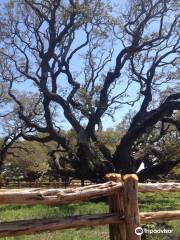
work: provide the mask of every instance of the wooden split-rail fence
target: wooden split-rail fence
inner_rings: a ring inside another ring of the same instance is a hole
[[[14,181],[0,181],[0,189],[5,189],[22,188],[64,188],[71,187],[73,188],[82,186],[86,186],[92,184],[90,181],[86,180],[82,182],[80,180],[64,181],[38,181],[38,180],[33,182],[29,181],[24,181],[16,180]]]
[[[65,229],[85,227],[109,224],[109,232],[110,240],[137,240],[141,239],[141,236],[135,233],[135,229],[142,224],[150,222],[174,220],[180,219],[180,211],[139,212],[138,203],[138,192],[163,192],[168,191],[172,192],[176,191],[180,191],[180,183],[146,183],[148,184],[139,183],[136,175],[133,174],[122,176],[118,174],[107,174],[106,179],[108,182],[101,184],[91,185],[74,189],[19,189],[5,190],[7,189],[0,190],[0,204],[42,204],[55,205],[73,203],[81,201],[87,201],[93,199],[104,197],[108,197],[110,213],[89,215],[72,216],[61,218],[42,219],[22,220],[10,222],[4,222],[0,223],[0,237],[34,234],[49,231],[53,231]]]

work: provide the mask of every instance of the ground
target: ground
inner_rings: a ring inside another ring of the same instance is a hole
[[[72,215],[90,214],[97,213],[101,213],[108,212],[108,205],[104,202],[85,202],[77,204],[72,204],[60,206],[51,206],[33,205],[28,206],[12,205],[0,205],[0,222],[9,221],[21,219],[42,218],[56,217]],[[28,236],[23,236],[0,238],[6,240],[65,240],[108,240],[108,226],[103,226],[101,227],[96,227],[71,230],[59,231],[51,233],[46,233]],[[149,211],[172,210],[180,210],[180,193],[139,193],[139,203],[140,211]],[[157,229],[172,228],[174,232],[171,234],[152,234],[147,236],[143,236],[141,240],[179,240],[180,232],[180,221],[173,221],[171,222],[162,223],[156,224],[149,224],[143,227],[153,228]]]

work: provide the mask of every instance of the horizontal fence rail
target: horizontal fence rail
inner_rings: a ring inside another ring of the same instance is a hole
[[[70,189],[31,189],[3,190],[0,191],[0,204],[46,204],[50,205],[57,204],[73,203],[81,201],[91,200],[92,199],[99,198],[111,195],[116,193],[121,186],[122,188],[122,183],[108,182],[107,183],[99,184],[92,185],[84,187],[80,187],[75,189],[68,188]]]
[[[94,226],[112,224],[120,224],[120,228],[121,227],[125,218],[124,216],[121,216],[116,213],[111,213],[107,214],[86,215],[67,217],[60,218],[44,219],[21,220],[17,221],[0,223],[0,237],[14,236],[26,234],[27,235],[44,232],[48,231],[49,232],[66,229]],[[140,223],[142,224],[151,222],[156,221],[167,221],[176,220],[180,219],[180,211],[161,211],[159,212],[144,212],[140,213]]]
[[[143,212],[139,213],[138,203],[138,199],[137,195],[138,191],[143,193],[148,192],[180,192],[180,183],[138,183],[138,179],[136,175],[132,174],[130,175],[126,175],[122,178],[120,174],[109,174],[106,178],[108,182],[100,184],[89,185],[84,187],[61,189],[47,189],[41,188],[27,189],[29,188],[21,189],[0,189],[0,204],[42,204],[55,205],[73,203],[104,197],[108,197],[109,203],[110,213],[78,216],[71,216],[63,218],[43,219],[19,220],[21,221],[6,222],[0,223],[0,237],[33,234],[48,231],[52,231],[72,228],[76,228],[93,226],[109,224],[109,232],[111,240],[139,240],[142,238],[134,233],[135,228],[141,224],[157,221],[167,221],[180,219],[180,211],[169,211],[147,212]]]
[[[103,197],[107,196],[112,195],[119,191],[119,189],[123,187],[122,183],[118,182],[118,183],[110,181],[102,184],[96,184],[83,187],[63,189],[42,189],[38,188],[30,189],[0,189],[0,204],[45,204],[49,205],[62,204],[89,200]],[[138,191],[143,193],[148,192],[180,192],[180,183],[149,183],[145,184],[140,182],[138,185]]]
[[[180,192],[180,183],[139,183],[138,186],[138,191],[141,192],[145,192],[143,193],[148,192]]]
[[[140,219],[141,223],[145,223],[161,221],[161,222],[164,221],[180,220],[180,210],[176,210],[178,211],[166,211],[150,212],[144,212],[140,213]]]
[[[102,214],[90,215],[76,216],[60,218],[48,219],[44,219],[24,220],[11,222],[3,223],[0,224],[0,237],[10,236],[14,236],[26,234],[26,235],[38,233],[48,231],[53,231],[65,229],[76,228],[94,226],[110,224],[115,224],[120,223],[123,219],[123,217],[121,217],[117,214],[113,213],[109,214]]]

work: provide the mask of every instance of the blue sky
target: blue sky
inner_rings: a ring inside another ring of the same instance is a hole
[[[123,117],[128,111],[131,107],[127,105],[122,105],[122,107],[114,113],[114,121],[112,121],[112,118],[105,116],[102,120],[104,129],[112,127],[114,127],[121,121]],[[17,89],[21,92],[27,91],[28,88],[29,92],[31,89],[33,92],[34,88],[33,86],[32,88],[32,83],[26,82],[26,83],[15,85]],[[72,61],[71,68],[72,71],[75,71],[81,64],[82,63],[79,57],[76,55],[73,59]],[[120,45],[115,46],[114,56],[113,60],[105,70],[106,72],[110,69],[109,68],[114,66],[115,62],[115,58],[122,47],[120,43],[118,44]],[[117,85],[114,90],[114,94],[116,94],[123,90],[126,86],[126,80],[124,83],[118,84]],[[135,89],[138,87],[134,85],[129,91],[129,95],[134,96],[135,99]],[[82,40],[84,36],[80,33],[79,34],[75,43],[83,41],[84,40]],[[68,122],[62,123],[67,130],[70,126],[68,123]],[[2,0],[1,3],[5,3],[9,1],[6,0]],[[66,83],[64,83],[64,86],[66,86]],[[111,1],[114,2],[116,1]]]
[[[114,113],[114,121],[112,121],[112,118],[105,116],[102,120],[104,129],[112,127],[115,127],[122,119],[128,111],[132,109],[132,107],[128,105],[122,105],[121,108]],[[122,47],[121,43],[119,42],[114,48],[114,54],[112,62],[105,68],[105,72],[107,72],[111,67],[113,68],[115,64],[115,59]],[[120,79],[122,78],[124,80],[121,84],[117,84],[114,90],[115,95],[121,91],[126,87],[127,79],[126,75],[122,75]],[[73,58],[71,66],[71,70],[74,71],[79,68],[82,63],[82,61],[78,55],[77,55]],[[138,90],[139,87],[135,82],[130,88],[128,91],[128,95],[131,96],[131,100],[136,98],[136,94]],[[34,87],[32,87],[32,83],[27,83],[27,82],[23,84],[22,85],[18,84],[18,90],[24,92],[22,91],[30,90],[34,90]],[[83,41],[84,36],[79,31],[76,41],[76,43]],[[71,128],[70,127],[70,125],[65,121],[63,124],[65,129]],[[141,103],[138,103],[133,106],[133,110],[138,110],[139,104]],[[65,82],[61,84],[66,87],[67,85],[66,81]],[[1,0],[1,3],[7,2],[7,0]],[[125,4],[126,1],[123,0],[121,6]],[[113,0],[109,2],[115,3],[117,2]],[[59,116],[63,114],[61,109]],[[60,117],[61,120],[61,116]]]

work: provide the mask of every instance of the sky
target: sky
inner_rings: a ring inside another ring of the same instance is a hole
[[[113,116],[113,121],[111,117],[106,116],[102,118],[103,128],[104,129],[115,127],[122,119],[127,112],[131,109],[131,107],[127,105],[122,105],[122,107],[118,110],[117,110]],[[19,82],[17,86],[16,84],[16,88],[21,92],[29,90],[33,90],[32,84],[27,82],[20,85]],[[74,71],[80,67],[81,61],[80,59],[77,55],[73,58],[71,66],[72,71]],[[122,91],[126,86],[126,81],[125,83],[117,84],[114,90],[114,94],[118,94],[120,90]],[[129,95],[136,97],[135,96],[135,89],[138,87],[134,85],[129,91]],[[119,51],[122,47],[120,43],[119,45],[115,46],[114,55],[115,56],[117,55]],[[82,41],[83,36],[80,32],[75,43],[76,44]],[[65,129],[69,129],[71,127],[69,123],[65,121],[65,123],[63,123]],[[115,57],[113,61],[105,70],[105,71],[109,70],[109,68],[114,66],[115,62]],[[6,0],[1,0],[1,4],[5,3],[8,1]],[[64,86],[66,86],[66,83],[64,83]],[[116,1],[112,1],[110,2],[114,2]],[[61,115],[60,118],[61,120]]]
[[[121,122],[121,121],[125,115],[129,110],[132,110],[132,107],[124,104],[125,105],[122,105],[120,109],[115,112],[113,116],[115,118],[113,119],[107,116],[103,117],[102,121],[104,130],[105,129],[110,128],[117,126],[117,124]],[[114,56],[113,60],[105,70],[106,71],[113,67],[115,63],[115,56],[117,56],[119,52],[122,48],[122,46],[119,41],[119,43],[114,47]],[[77,56],[73,58],[71,66],[71,70],[74,71],[77,69],[78,69],[82,62],[78,56],[76,55]],[[128,95],[132,97],[132,99],[135,99],[136,98],[136,94],[139,86],[137,84],[133,84],[130,88],[128,92]],[[114,94],[116,94],[123,90],[126,86],[126,79],[123,80],[125,80],[123,83],[119,84],[117,84],[114,90]],[[20,85],[18,86],[18,90],[23,92],[24,91],[32,89],[33,91],[33,87],[28,83],[24,83],[26,84]],[[79,32],[79,33],[77,37],[76,43],[81,42],[83,38],[83,35]],[[69,129],[71,126],[67,123],[69,122],[64,122],[63,125],[65,129]],[[138,110],[140,103],[138,103],[133,106],[133,111],[136,110]],[[0,3],[4,3],[8,1],[6,0],[1,0]],[[123,0],[122,3],[122,5],[123,7],[126,1]],[[115,3],[117,2],[113,0],[109,2]],[[64,84],[65,88],[67,85],[65,82]],[[125,75],[123,75],[122,78],[125,78]],[[61,110],[60,114],[63,114]],[[60,118],[61,120],[61,115]]]

